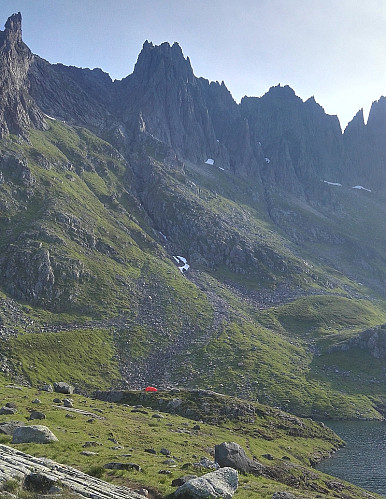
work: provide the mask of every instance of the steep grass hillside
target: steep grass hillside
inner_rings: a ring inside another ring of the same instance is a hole
[[[87,130],[47,118],[47,131],[31,130],[29,142],[11,136],[1,142],[2,156],[0,264],[3,280],[1,303],[3,373],[35,385],[65,376],[83,390],[113,386],[141,387],[150,382],[163,386],[212,387],[219,391],[261,401],[307,416],[322,417],[379,418],[384,402],[382,358],[367,368],[357,351],[330,353],[333,346],[385,321],[384,302],[352,277],[333,269],[305,247],[301,255],[300,246],[275,225],[267,208],[267,195],[258,183],[249,183],[209,164],[199,165],[170,158],[170,150],[149,140],[147,154],[141,148],[126,159],[113,147]],[[190,268],[180,272],[175,255],[186,257]]]

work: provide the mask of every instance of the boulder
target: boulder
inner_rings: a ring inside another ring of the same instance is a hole
[[[106,469],[126,470],[131,470],[142,471],[142,469],[138,464],[132,463],[111,462],[104,465],[105,470]]]
[[[34,425],[32,426],[27,426],[19,427],[14,430],[13,435],[12,443],[16,444],[21,443],[42,443],[44,444],[53,442],[58,441],[57,437],[52,433],[50,429],[45,426],[39,425]]]
[[[42,412],[34,410],[30,412],[29,420],[39,420],[46,419],[46,415]]]
[[[72,399],[66,398],[63,401],[63,405],[66,407],[71,408],[73,407],[73,403]]]
[[[52,385],[47,383],[48,384],[43,384],[40,388],[41,391],[52,392],[54,391]]]
[[[11,415],[16,413],[17,411],[17,409],[13,407],[10,407],[4,406],[0,408],[0,415]]]
[[[193,499],[200,499],[219,498],[228,499],[232,498],[238,487],[238,476],[237,471],[229,467],[225,467],[218,470],[190,480],[186,482],[177,489],[174,494],[174,498]]]
[[[215,446],[215,460],[219,465],[221,467],[231,467],[243,473],[251,473],[255,475],[261,475],[264,470],[264,466],[257,461],[252,460],[247,457],[242,447],[238,444],[234,442],[225,442]]]
[[[74,387],[69,384],[65,382],[58,382],[54,383],[54,391],[58,393],[68,394],[72,394],[74,391]]]

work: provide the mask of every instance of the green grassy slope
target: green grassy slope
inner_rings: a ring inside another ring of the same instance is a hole
[[[310,460],[320,459],[341,443],[330,430],[308,420],[304,421],[260,405],[256,406],[256,417],[234,420],[229,416],[217,424],[200,423],[194,430],[197,421],[166,412],[162,412],[163,419],[154,419],[152,415],[160,412],[148,407],[155,406],[158,399],[172,400],[178,398],[191,407],[198,408],[205,405],[207,415],[216,410],[216,404],[223,403],[220,397],[196,394],[162,392],[144,397],[144,393],[131,393],[132,401],[140,399],[144,407],[135,411],[133,405],[117,404],[88,399],[83,396],[73,395],[74,408],[94,413],[97,417],[60,409],[51,401],[57,395],[25,388],[18,390],[0,385],[0,397],[4,403],[12,401],[17,405],[18,413],[12,416],[2,416],[2,421],[28,418],[32,399],[38,397],[41,403],[33,406],[46,414],[45,424],[55,433],[59,441],[49,445],[23,444],[13,445],[19,450],[38,456],[44,456],[75,467],[92,474],[97,474],[106,480],[137,487],[149,488],[164,497],[174,490],[170,482],[175,478],[190,473],[201,475],[208,471],[201,466],[193,465],[203,457],[213,460],[214,445],[226,441],[234,441],[243,446],[250,457],[254,456],[270,469],[269,473],[276,478],[241,475],[237,496],[241,498],[255,497],[268,498],[276,491],[284,489],[293,492],[296,497],[336,497],[331,478],[310,468]],[[142,471],[113,471],[102,468],[108,462],[133,462],[141,466]],[[359,488],[341,481],[344,493],[355,499],[369,496]],[[167,457],[160,452],[161,448],[169,449],[174,462],[165,463]],[[226,403],[227,407],[243,404],[240,400],[230,398]],[[2,435],[0,443],[10,445],[10,437]],[[94,455],[81,455],[84,450],[94,451]],[[144,449],[155,448],[155,454],[150,454]],[[170,474],[160,474],[159,470],[168,470]],[[262,455],[271,454],[271,460]],[[88,448],[86,442],[92,442]]]

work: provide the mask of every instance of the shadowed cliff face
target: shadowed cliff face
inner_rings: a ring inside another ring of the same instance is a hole
[[[320,181],[327,180],[333,182],[340,182],[343,168],[343,145],[339,122],[336,116],[328,116],[312,97],[304,103],[289,86],[283,87],[279,86],[271,88],[267,94],[260,98],[244,98],[241,103],[241,111],[248,119],[253,143],[255,148],[259,146],[263,151],[266,159],[266,164],[262,172],[264,179],[270,183],[278,185],[295,194],[306,199],[314,196],[320,188]]]
[[[203,163],[207,158],[220,158],[227,163],[226,151],[218,142],[206,100],[206,96],[201,87],[200,80],[195,77],[188,58],[184,58],[180,46],[175,42],[171,47],[167,42],[155,47],[150,42],[145,42],[135,67],[133,74],[115,85],[115,100],[116,112],[134,140],[143,135],[166,144],[171,147],[183,157]]]
[[[38,128],[43,128],[43,115],[32,101],[27,91],[27,74],[30,66],[33,60],[33,56],[28,48],[22,41],[21,22],[21,14],[19,13],[10,17],[5,24],[5,30],[0,32],[0,85],[1,89],[0,98],[0,137],[2,138],[10,133],[19,134],[25,133],[26,129],[29,125],[33,125]]]
[[[373,102],[366,125],[364,122],[363,115],[363,110],[360,110],[350,123],[348,124],[344,133],[344,139],[345,149],[349,164],[346,172],[346,176],[355,176],[360,184],[372,190],[378,191],[384,189],[386,185],[386,107],[386,98],[382,97],[377,101]]]
[[[158,46],[145,42],[133,73],[123,80],[113,82],[103,71],[52,65],[36,56],[29,71],[29,81],[31,94],[44,112],[74,124],[87,126],[109,140],[126,153],[136,148],[136,144],[157,143],[172,149],[180,158],[200,163],[212,158],[216,166],[244,177],[252,176],[255,181],[278,185],[298,196],[306,198],[309,191],[313,200],[319,191],[311,185],[325,179],[336,182],[341,181],[344,159],[342,135],[337,117],[328,116],[313,98],[304,103],[289,87],[273,87],[263,98],[243,98],[241,105],[237,105],[225,85],[195,77],[189,59],[185,58],[179,45],[164,43]]]

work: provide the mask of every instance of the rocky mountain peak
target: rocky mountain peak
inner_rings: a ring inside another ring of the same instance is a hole
[[[288,85],[283,86],[279,83],[278,85],[270,87],[269,91],[265,94],[265,97],[277,97],[285,99],[291,98],[295,98],[300,101],[300,98],[296,95],[294,90]]]
[[[167,41],[159,45],[155,45],[151,42],[145,41],[142,50],[139,55],[134,70],[134,75],[142,79],[165,78],[169,80],[173,78],[183,78],[191,81],[193,77],[193,72],[189,58],[185,58],[181,48],[176,41],[172,46]]]
[[[19,43],[22,42],[22,17],[20,12],[18,12],[9,17],[5,25],[4,36],[5,39],[15,43]]]
[[[386,128],[386,97],[382,96],[378,101],[374,101],[371,107],[367,124],[368,128],[374,128],[375,130],[384,132]]]
[[[346,128],[344,133],[351,133],[354,131],[360,131],[364,130],[365,126],[363,110],[363,108],[356,113],[356,114],[353,118],[348,124]]]

